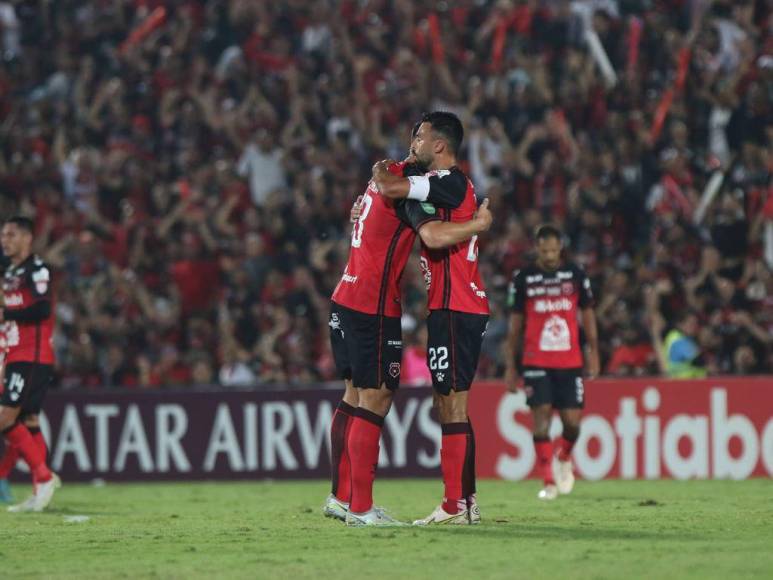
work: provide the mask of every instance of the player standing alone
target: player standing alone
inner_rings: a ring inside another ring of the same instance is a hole
[[[553,500],[560,494],[570,493],[574,483],[571,452],[579,435],[582,409],[584,405],[583,362],[578,321],[579,312],[588,347],[587,371],[591,378],[599,373],[597,332],[590,281],[578,265],[562,263],[562,236],[558,228],[544,224],[536,232],[536,264],[514,273],[509,291],[508,304],[512,310],[507,343],[505,380],[509,391],[517,390],[517,353],[523,336],[522,362],[524,387],[533,418],[533,437],[539,470],[545,484],[538,497],[544,500]],[[558,468],[554,476],[552,465],[554,449],[549,433],[554,408],[559,411],[564,431],[557,443],[556,455]]]
[[[488,299],[478,270],[476,236],[463,243],[457,243],[445,249],[435,247],[422,235],[422,266],[428,291],[428,337],[427,360],[436,393],[442,433],[441,450],[441,468],[444,484],[444,498],[440,505],[427,517],[414,523],[418,525],[480,523],[480,514],[475,498],[475,451],[474,436],[467,412],[468,393],[474,377],[489,315]],[[408,215],[413,227],[421,231],[430,223],[465,222],[473,216],[478,206],[472,183],[457,165],[457,157],[463,138],[463,126],[453,113],[437,111],[425,115],[412,145],[412,152],[418,162],[428,173],[402,178],[386,172],[386,161],[379,164],[374,172],[374,180],[383,196],[395,199],[408,198]]]
[[[26,217],[12,217],[3,225],[0,241],[5,256],[10,261],[3,280],[4,307],[0,311],[0,322],[4,322],[8,349],[4,378],[4,387],[0,402],[0,428],[5,440],[5,453],[0,462],[0,479],[6,478],[20,457],[28,464],[33,478],[33,495],[21,504],[7,508],[12,512],[41,511],[49,504],[59,481],[46,464],[47,447],[39,425],[39,414],[48,387],[52,380],[54,357],[51,341],[54,322],[50,271],[40,258],[32,253],[33,223]]]

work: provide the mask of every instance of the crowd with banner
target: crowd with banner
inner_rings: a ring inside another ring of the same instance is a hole
[[[466,124],[465,167],[481,196],[489,197],[497,221],[480,242],[480,262],[494,309],[478,372],[480,377],[500,377],[503,367],[501,346],[506,329],[505,288],[512,271],[529,260],[533,227],[548,219],[563,228],[571,255],[589,273],[596,293],[603,369],[609,375],[686,374],[760,374],[773,369],[773,198],[770,187],[773,69],[769,8],[762,1],[630,2],[621,0],[437,2],[401,0],[294,2],[132,0],[32,3],[0,0],[0,215],[34,215],[39,251],[56,268],[58,373],[62,386],[299,385],[336,378],[325,329],[331,292],[341,274],[349,248],[349,208],[366,183],[374,160],[405,157],[412,124],[424,110],[447,109],[458,113]],[[409,264],[404,281],[406,358],[422,360],[425,294],[418,264]],[[663,350],[679,339],[690,340],[695,350],[689,368],[670,366]],[[417,365],[405,380],[420,383],[427,377]]]

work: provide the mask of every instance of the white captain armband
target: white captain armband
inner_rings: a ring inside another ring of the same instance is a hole
[[[425,176],[409,176],[408,179],[410,183],[410,187],[407,198],[421,202],[427,201],[429,195],[430,187],[429,177]]]

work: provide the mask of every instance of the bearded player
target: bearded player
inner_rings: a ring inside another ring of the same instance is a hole
[[[533,437],[539,470],[544,485],[537,498],[544,500],[555,500],[558,494],[570,494],[574,484],[571,452],[579,436],[581,416],[584,405],[583,362],[578,319],[580,318],[588,348],[587,361],[588,377],[595,377],[599,372],[599,357],[597,331],[590,280],[576,264],[562,262],[562,236],[558,228],[544,224],[536,232],[536,264],[514,273],[509,289],[508,304],[511,309],[510,324],[507,341],[505,382],[510,392],[516,392],[518,383],[517,354],[523,338],[522,358],[524,387],[533,418]],[[563,429],[555,450],[557,469],[553,472],[554,445],[548,436],[554,409],[559,412]]]
[[[432,377],[442,428],[441,467],[444,484],[444,497],[439,506],[426,518],[415,521],[414,525],[480,523],[480,514],[475,497],[475,455],[474,436],[467,412],[468,396],[477,368],[483,337],[487,326],[489,311],[487,296],[478,269],[477,236],[442,249],[431,243],[422,235],[422,264],[428,291],[428,338],[427,361]],[[463,125],[453,113],[438,111],[425,114],[411,148],[417,162],[426,171],[422,175],[402,177],[387,171],[388,161],[377,164],[373,177],[380,193],[386,198],[410,200],[406,206],[413,227],[420,231],[430,223],[441,224],[466,222],[476,213],[477,203],[472,183],[458,167],[457,157],[463,138]]]
[[[401,310],[399,283],[417,233],[409,226],[405,202],[396,203],[379,195],[372,180],[357,206],[357,218],[353,228],[350,255],[343,275],[333,294],[330,319],[331,344],[337,368],[345,382],[344,396],[334,415],[331,427],[332,471],[332,491],[324,507],[324,515],[341,519],[354,526],[375,526],[400,524],[382,510],[373,506],[373,486],[379,453],[379,441],[384,419],[390,409],[394,392],[399,384],[402,353]],[[464,223],[444,223],[429,221],[418,232],[435,244],[451,245],[487,230],[491,222],[490,212],[484,207]],[[391,175],[401,176],[423,173],[414,164],[393,162],[384,167]]]
[[[51,341],[54,322],[50,270],[40,258],[32,253],[33,223],[27,217],[16,216],[5,222],[0,238],[4,255],[10,261],[3,280],[4,305],[0,313],[0,322],[4,322],[7,341],[7,353],[3,392],[0,398],[0,428],[5,440],[5,453],[0,463],[0,479],[5,479],[20,456],[26,462],[32,475],[34,493],[24,503],[7,508],[13,512],[42,511],[49,504],[59,483],[58,478],[46,465],[47,447],[39,426],[39,416],[46,392],[53,377],[54,356]]]

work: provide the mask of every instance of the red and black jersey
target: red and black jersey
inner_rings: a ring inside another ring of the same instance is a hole
[[[349,309],[368,314],[398,317],[402,315],[399,284],[415,239],[415,233],[398,215],[396,208],[403,202],[394,202],[380,195],[372,180],[362,197],[362,208],[360,216],[353,228],[350,255],[343,275],[332,295],[332,301]],[[411,172],[413,167],[401,162],[389,166],[389,172],[398,175]]]
[[[514,272],[508,294],[508,305],[513,312],[524,314],[524,338],[522,362],[525,367],[537,367],[563,369],[583,367],[583,358],[579,338],[579,309],[592,307],[594,301],[590,281],[584,271],[574,264],[567,264],[554,271],[546,271],[535,265]]]
[[[469,240],[444,249],[430,249],[422,245],[421,263],[428,292],[428,310],[444,309],[475,314],[489,314],[488,301],[478,268],[477,235]],[[462,171],[454,167],[448,170],[431,171],[422,176],[408,177],[411,181],[411,196],[399,210],[416,231],[424,224],[430,221],[466,222],[472,219],[477,207],[473,184]],[[414,196],[417,190],[420,197]]]
[[[4,305],[4,327],[7,345],[7,362],[29,362],[43,364],[54,364],[54,355],[52,345],[52,336],[54,324],[54,314],[50,270],[38,256],[32,255],[18,266],[10,265],[6,270],[3,281]]]

